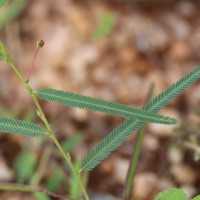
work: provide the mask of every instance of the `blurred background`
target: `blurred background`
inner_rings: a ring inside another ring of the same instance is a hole
[[[34,90],[44,87],[50,87],[138,107],[144,106],[151,84],[155,84],[154,97],[200,63],[200,0],[109,0],[105,1],[79,0],[11,0],[0,9],[0,37],[21,73],[26,77],[36,49],[36,41],[41,39],[45,41],[45,45],[39,52],[31,78],[29,83]],[[170,187],[182,187],[190,198],[200,192],[199,156],[200,116],[200,86],[198,81],[166,106],[159,113],[178,119],[178,125],[172,126],[149,124],[144,139],[133,188],[134,200],[153,200],[156,194],[160,191]],[[12,135],[0,134],[0,182],[7,182],[37,185],[62,195],[69,194],[76,198],[79,189],[73,179],[69,179],[69,172],[65,163],[58,153],[54,145],[46,138],[39,138],[33,139]],[[122,122],[123,118],[115,117],[79,109],[75,109],[52,103],[41,101],[42,106],[59,140],[66,151],[70,151],[77,166],[90,149]],[[88,190],[93,200],[104,199],[108,200],[121,198],[126,175],[135,136],[134,134],[88,175]],[[22,84],[12,70],[5,62],[0,62],[0,115],[41,123],[37,116],[33,102]],[[48,200],[53,198],[43,195],[4,191],[0,193],[0,199],[5,200]],[[189,144],[193,144],[196,148],[191,148]]]

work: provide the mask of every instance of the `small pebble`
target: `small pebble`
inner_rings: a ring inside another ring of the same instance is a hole
[[[148,197],[151,193],[157,186],[159,178],[158,180],[158,178],[155,174],[150,172],[145,172],[147,173],[144,173],[136,175],[134,183],[133,192],[133,194],[137,197],[141,199],[147,199]]]
[[[188,166],[184,164],[177,164],[173,166],[172,165],[171,171],[170,169],[172,175],[173,175],[176,180],[181,184],[194,184],[198,179],[198,175],[196,171],[189,166]]]

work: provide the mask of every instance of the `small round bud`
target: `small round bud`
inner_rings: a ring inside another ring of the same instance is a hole
[[[37,42],[37,48],[42,48],[44,45],[44,41],[42,40],[38,41]]]

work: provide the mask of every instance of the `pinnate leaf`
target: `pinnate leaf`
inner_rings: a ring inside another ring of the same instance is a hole
[[[136,119],[143,122],[150,122],[168,124],[175,124],[177,120],[167,117],[166,117],[152,113],[146,111],[141,109],[137,109],[129,106],[113,102],[103,100],[90,97],[72,93],[54,89],[49,88],[45,89],[45,88],[37,91],[38,96],[44,100],[56,102],[65,105],[67,105],[79,108],[86,109],[94,111],[106,113],[107,114],[123,116],[127,118]]]
[[[96,166],[103,160],[114,150],[119,146],[120,146],[125,139],[134,131],[132,130],[137,130],[143,123],[144,122],[134,123],[136,121],[131,119],[129,120],[127,120],[115,129],[106,137],[99,143],[98,143],[96,147],[89,152],[82,162],[81,169],[81,170],[88,171],[92,170],[95,166]]]
[[[196,80],[200,78],[200,66],[198,67],[197,67],[184,76],[178,81],[172,85],[167,89],[159,95],[149,102],[145,108],[145,110],[147,110],[153,112],[157,112],[171,100],[174,98],[187,88],[193,84]]]
[[[26,136],[33,137],[40,136],[44,134],[45,132],[41,127],[33,123],[28,122],[26,121],[18,120],[10,118],[4,117],[0,117],[0,131],[3,132],[8,133],[12,133]]]
[[[97,144],[97,146],[92,149],[83,160],[81,170],[88,171],[92,169],[96,166],[103,160],[114,150],[121,145],[126,138],[132,133],[144,124],[144,122],[141,122],[137,120],[131,120],[131,119],[124,122],[118,127],[111,132],[110,134]],[[200,78],[200,67],[197,67],[178,81],[171,86],[166,90],[149,102],[144,108],[145,110],[153,112],[156,112],[166,104],[172,99],[179,94],[188,87],[195,81]]]

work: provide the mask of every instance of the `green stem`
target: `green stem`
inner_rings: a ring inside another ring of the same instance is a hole
[[[48,121],[38,101],[36,94],[36,92],[32,90],[32,89],[28,83],[24,78],[15,65],[11,59],[5,48],[1,42],[0,41],[0,45],[1,51],[4,55],[8,64],[9,64],[21,81],[26,88],[30,95],[31,95],[34,102],[37,108],[39,116],[46,126],[46,127],[48,131],[46,134],[52,139],[54,143],[57,147],[61,154],[68,164],[71,170],[74,174],[78,181],[80,185],[80,187],[85,198],[85,200],[89,200],[89,197],[80,179],[79,174],[75,169],[71,161],[70,155],[69,153],[65,153],[58,141],[54,134]]]
[[[16,191],[27,192],[36,192],[43,193],[55,198],[59,199],[68,200],[72,200],[69,198],[65,198],[65,197],[55,193],[53,193],[45,189],[36,187],[34,186],[30,186],[22,184],[18,184],[4,183],[0,183],[0,190]]]
[[[42,153],[41,160],[40,158],[39,164],[36,171],[33,175],[30,181],[30,184],[33,185],[38,185],[47,167],[48,162],[52,152],[52,148],[49,144],[48,147],[47,145]]]
[[[123,196],[123,200],[126,200],[130,198],[133,184],[134,179],[136,171],[138,161],[140,152],[143,139],[146,128],[146,125],[144,125],[139,129],[139,133],[138,131],[134,144],[134,151],[132,155],[131,161],[128,172],[125,186],[125,190]]]
[[[138,161],[141,148],[144,135],[144,134],[146,130],[146,124],[144,124],[139,130],[136,137],[134,141],[134,146],[132,155],[128,171],[126,179],[125,186],[123,194],[123,198],[121,199],[125,200],[130,199],[133,183],[136,171]],[[154,85],[152,84],[147,98],[147,102],[152,98],[154,87]]]
[[[84,195],[86,200],[89,200],[89,197],[86,190],[85,189],[82,183],[78,174],[78,173],[73,166],[72,161],[71,163],[71,158],[69,154],[70,153],[65,153],[63,149],[58,141],[54,135],[50,135],[51,138],[57,147],[60,152],[67,162],[70,168],[77,179],[81,188],[82,191]]]
[[[54,134],[48,121],[39,103],[35,92],[33,91],[32,90],[31,95],[36,106],[38,110],[39,116],[46,126],[48,131],[49,137],[50,135],[54,135]]]

